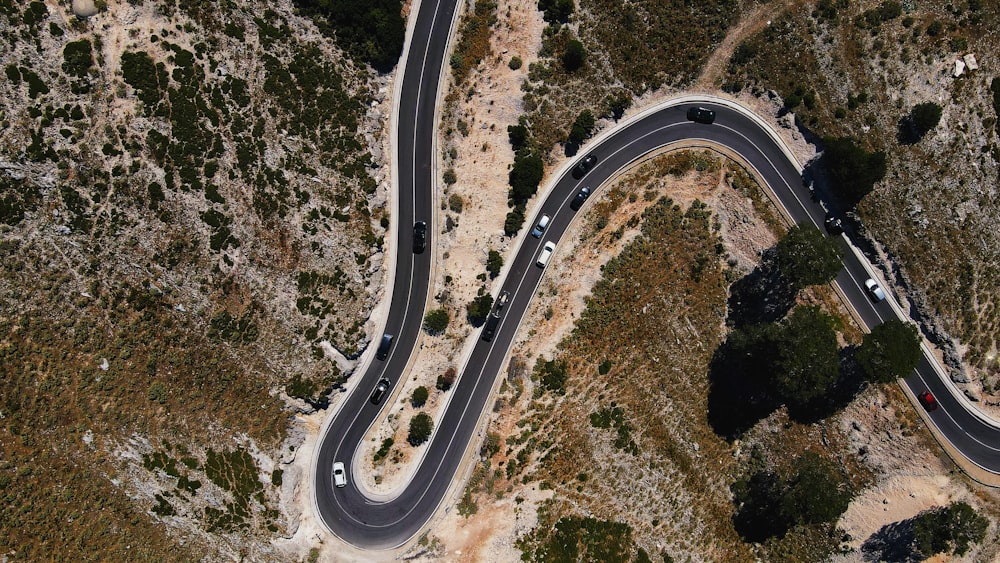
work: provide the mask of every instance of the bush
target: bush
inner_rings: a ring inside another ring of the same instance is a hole
[[[450,317],[446,308],[438,308],[427,312],[424,319],[423,326],[426,331],[431,334],[442,334],[447,328],[450,321]]]
[[[914,525],[914,535],[918,549],[926,556],[930,557],[938,553],[950,553],[962,556],[968,551],[971,543],[979,543],[984,539],[989,523],[987,519],[977,514],[971,506],[964,502],[956,502],[947,507],[924,513],[918,517]]]
[[[454,185],[457,181],[457,176],[453,168],[449,168],[444,171],[443,176],[443,180],[446,185]]]
[[[509,141],[512,147],[516,151],[518,151],[522,148],[526,147],[530,138],[530,132],[522,122],[517,125],[512,125],[507,128]]]
[[[411,419],[409,429],[407,440],[411,446],[417,446],[426,442],[432,433],[434,424],[432,418],[424,412],[420,412]]]
[[[63,51],[64,61],[62,65],[63,71],[70,75],[78,78],[82,78],[86,76],[88,71],[93,64],[92,47],[91,42],[85,38],[78,41],[67,43]]]
[[[487,257],[486,268],[489,273],[491,278],[495,278],[501,270],[503,265],[503,259],[500,253],[492,249],[490,249]]]
[[[573,39],[568,42],[562,55],[561,60],[564,69],[568,72],[574,72],[579,69],[585,64],[587,56],[587,51],[579,40]]]
[[[921,357],[920,340],[915,326],[893,318],[873,328],[871,333],[865,335],[862,343],[855,356],[870,382],[890,383],[901,377],[906,377],[915,369]]]
[[[504,224],[504,231],[506,236],[512,236],[516,234],[524,224],[525,218],[525,208],[524,204],[517,204],[507,215]]]
[[[482,323],[490,312],[493,305],[493,297],[488,293],[483,293],[475,298],[467,304],[467,313],[469,322],[476,326]],[[483,292],[482,288],[480,291]]]
[[[517,203],[524,203],[535,194],[544,172],[544,164],[541,157],[531,152],[526,151],[516,154],[512,170],[509,174],[509,184],[511,188],[511,199]]]
[[[382,72],[390,70],[397,62],[401,53],[405,37],[405,22],[401,16],[402,4],[400,0],[297,0],[297,4],[309,11],[327,16],[334,26],[337,41],[346,51]]]
[[[455,382],[457,375],[456,369],[453,367],[449,367],[443,374],[438,376],[436,384],[436,388],[442,391],[447,391]]]
[[[839,375],[839,363],[837,338],[833,327],[835,320],[815,306],[799,306],[781,324],[777,330],[775,342],[776,348],[772,383],[779,395],[790,405],[804,405],[823,395]]]
[[[569,17],[575,9],[574,0],[538,0],[538,9],[544,12],[543,17],[546,22],[553,23],[564,23],[568,21]]]
[[[413,392],[411,396],[411,405],[418,408],[424,405],[428,399],[429,395],[428,389],[424,386],[418,386]]]
[[[557,360],[553,360],[547,361],[539,360],[536,364],[535,370],[542,387],[550,391],[560,394],[565,394],[565,384],[567,376],[567,365],[565,361]]]
[[[454,193],[449,195],[448,202],[449,207],[452,211],[456,213],[460,213],[463,211],[464,203],[463,198],[459,195]]]
[[[595,121],[593,113],[589,110],[583,110],[577,117],[572,125],[570,133],[568,137],[568,142],[572,144],[580,144],[590,136],[595,126]]]
[[[508,65],[511,70],[517,70],[521,68],[523,64],[523,62],[521,58],[517,56],[513,56],[509,61]]]

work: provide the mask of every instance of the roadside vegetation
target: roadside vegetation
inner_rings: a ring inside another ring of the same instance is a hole
[[[376,183],[364,136],[378,129],[366,120],[374,89],[363,61],[348,59],[288,7],[250,5],[156,2],[151,30],[128,23],[129,4],[101,3],[101,24],[74,19],[67,5],[0,2],[0,33],[7,47],[1,86],[0,261],[0,489],[6,497],[0,515],[0,551],[12,559],[146,560],[238,558],[247,543],[288,533],[290,523],[279,505],[284,476],[279,459],[297,444],[286,442],[292,409],[325,408],[331,388],[344,377],[325,349],[350,357],[364,349],[370,257],[382,247],[383,211],[370,202]]]

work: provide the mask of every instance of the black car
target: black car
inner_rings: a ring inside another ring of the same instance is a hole
[[[382,338],[380,342],[379,346],[376,351],[376,358],[382,361],[386,361],[394,336],[391,334],[385,333]]]
[[[692,107],[687,112],[687,119],[698,123],[707,124],[713,124],[715,117],[715,112],[711,110],[701,107]]]
[[[578,211],[589,197],[591,191],[589,187],[584,187],[575,197],[570,204],[571,210]]]
[[[382,377],[378,382],[374,389],[370,398],[371,403],[378,405],[384,397],[390,386],[390,381],[386,378]]]
[[[582,178],[585,175],[595,166],[598,160],[596,156],[591,153],[582,160],[573,168],[572,173],[573,178],[578,179]]]
[[[418,254],[424,252],[426,245],[427,226],[425,221],[419,221],[414,224],[413,231],[413,252]]]
[[[841,219],[835,217],[827,213],[824,224],[826,229],[831,235],[838,236],[844,232],[843,225]]]

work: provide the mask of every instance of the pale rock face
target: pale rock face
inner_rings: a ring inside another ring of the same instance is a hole
[[[72,10],[75,16],[82,19],[88,18],[97,14],[98,10],[93,0],[72,0]]]

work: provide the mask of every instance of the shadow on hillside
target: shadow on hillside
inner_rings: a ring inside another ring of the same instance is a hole
[[[925,559],[914,549],[915,543],[914,531],[917,516],[909,519],[885,525],[865,541],[862,545],[861,550],[864,561],[874,561],[890,563],[915,563]]]
[[[734,328],[779,321],[789,312],[794,304],[796,292],[792,285],[782,276],[774,262],[774,247],[765,251],[762,263],[751,272],[732,284],[728,301],[728,309],[727,324]]]
[[[708,421],[716,434],[730,441],[737,438],[780,406],[780,400],[771,393],[767,380],[767,366],[762,357],[765,351],[758,349],[750,342],[728,339],[716,349],[709,368]]]

